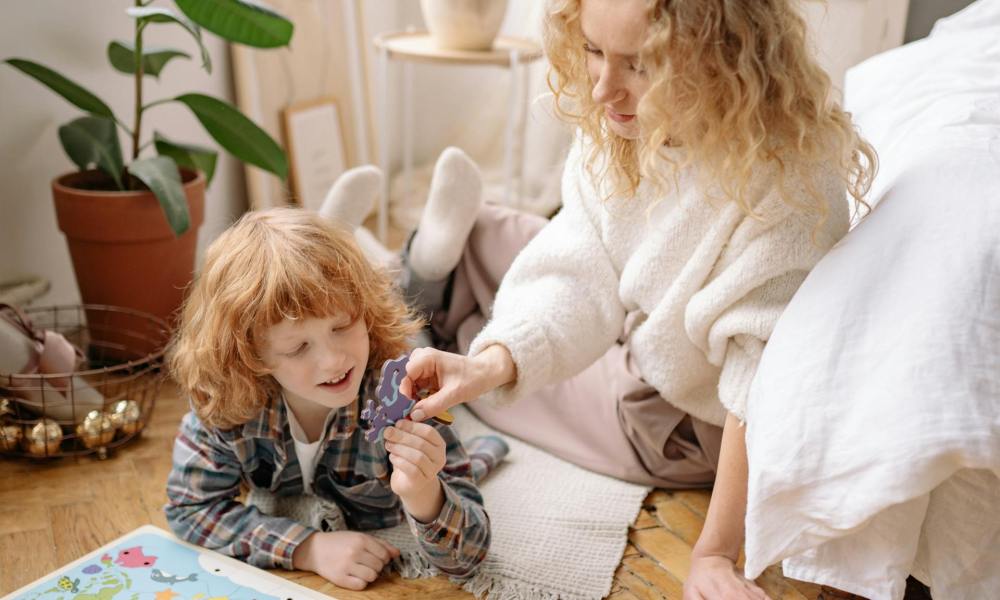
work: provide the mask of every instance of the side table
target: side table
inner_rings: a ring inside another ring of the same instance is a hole
[[[505,135],[504,168],[506,197],[509,201],[515,192],[515,178],[520,187],[523,169],[523,159],[515,164],[515,143],[523,150],[525,133],[528,80],[528,65],[542,56],[542,49],[536,42],[525,39],[501,36],[496,39],[491,50],[481,51],[452,50],[438,47],[427,31],[382,33],[374,38],[377,54],[377,84],[380,91],[378,111],[382,120],[379,143],[380,165],[385,176],[378,212],[378,236],[384,243],[387,239],[389,198],[389,114],[390,80],[388,73],[390,59],[403,62],[402,108],[403,112],[403,179],[405,189],[410,190],[413,155],[413,105],[412,101],[413,63],[418,62],[442,65],[493,66],[510,69],[511,83]]]

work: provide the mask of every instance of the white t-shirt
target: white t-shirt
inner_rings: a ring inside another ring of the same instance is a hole
[[[307,494],[313,494],[312,487],[317,457],[323,441],[322,437],[310,443],[307,436],[287,402],[283,399],[294,445],[295,452],[299,463],[303,480],[303,491]],[[326,431],[331,417],[335,411],[331,410],[327,416],[322,431]]]

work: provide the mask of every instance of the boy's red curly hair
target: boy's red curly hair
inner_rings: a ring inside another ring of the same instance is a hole
[[[213,242],[207,251],[203,268],[193,283],[168,354],[168,367],[181,388],[188,393],[197,416],[209,426],[225,429],[244,424],[260,413],[276,394],[278,386],[261,357],[259,344],[267,328],[284,320],[328,316],[338,311],[366,321],[370,342],[367,371],[376,371],[383,362],[409,350],[409,340],[422,326],[384,271],[373,267],[357,247],[353,235],[312,212],[293,208],[279,208],[248,213]]]

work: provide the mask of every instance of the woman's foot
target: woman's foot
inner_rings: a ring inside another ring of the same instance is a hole
[[[456,267],[461,257],[469,234],[476,220],[482,200],[482,182],[478,167],[462,150],[450,146],[441,155],[435,167],[428,200],[419,225],[410,247],[409,263],[415,274],[424,281],[438,281],[447,277]]]
[[[319,210],[319,214],[324,217],[335,221],[352,231],[359,227],[371,211],[380,190],[383,175],[379,169],[371,165],[366,165],[345,171],[331,186]]]
[[[319,211],[320,215],[329,219],[354,232],[355,239],[368,260],[373,264],[393,270],[400,268],[398,254],[388,249],[373,235],[361,225],[372,209],[382,184],[382,172],[371,164],[345,171],[331,187]]]

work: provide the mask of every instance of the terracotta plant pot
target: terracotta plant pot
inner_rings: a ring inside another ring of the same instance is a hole
[[[506,13],[507,0],[421,0],[421,8],[424,20],[436,45],[444,49],[467,50],[490,50]]]
[[[180,169],[190,213],[190,229],[176,238],[155,196],[149,191],[122,192],[93,189],[107,177],[97,170],[71,173],[54,179],[52,188],[59,228],[66,237],[83,303],[131,308],[152,314],[173,325],[175,314],[182,302],[193,273],[197,233],[204,219],[205,178],[201,173]]]

